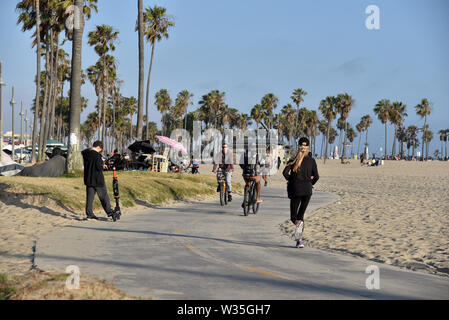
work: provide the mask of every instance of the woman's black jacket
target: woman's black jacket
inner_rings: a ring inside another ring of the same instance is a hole
[[[288,188],[287,188],[289,199],[299,197],[312,195],[312,191],[313,187],[319,179],[319,175],[316,162],[310,155],[304,157],[303,161],[297,173],[293,172],[293,161],[289,162],[283,171],[283,175],[288,182]]]

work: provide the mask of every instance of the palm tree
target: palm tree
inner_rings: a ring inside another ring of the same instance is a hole
[[[265,95],[262,99],[260,104],[265,113],[265,117],[264,117],[267,121],[264,122],[267,124],[268,129],[271,129],[273,125],[274,117],[274,109],[276,109],[278,104],[279,100],[274,94],[270,93],[270,94]]]
[[[337,98],[332,96],[328,96],[323,100],[320,103],[319,109],[321,112],[323,116],[327,121],[326,142],[325,152],[324,163],[324,165],[328,156],[328,146],[330,142],[330,137],[331,127],[332,123],[336,116],[337,112]],[[334,140],[336,136],[335,134],[334,138]]]
[[[225,104],[225,93],[218,90],[214,90],[205,95],[203,95],[202,99],[199,103],[201,110],[201,115],[202,113],[201,119],[206,122],[206,124],[214,122],[216,130],[218,127],[218,114],[221,109]]]
[[[364,126],[364,128],[366,131],[366,136],[365,147],[368,147],[368,132],[369,128],[373,122],[373,120],[370,115],[364,115],[361,120]]]
[[[258,104],[254,106],[251,111],[251,116],[253,120],[257,123],[257,129],[261,128],[260,127],[260,124],[262,121],[265,115],[262,107],[260,104]]]
[[[445,141],[447,137],[447,133],[446,130],[440,130],[438,133],[440,138],[441,144],[441,158],[443,158],[444,152],[444,146],[443,142]]]
[[[292,138],[296,138],[295,137],[296,128],[292,125],[290,124],[295,123],[295,122],[297,118],[297,113],[291,104],[288,104],[282,108],[281,112],[283,116],[284,122],[285,120],[286,135],[289,142],[290,146],[292,146]]]
[[[416,114],[422,117],[420,118],[424,118],[423,134],[422,141],[422,156],[421,160],[424,161],[424,147],[425,143],[427,140],[426,135],[427,131],[426,126],[427,128],[427,116],[431,114],[432,110],[432,107],[431,107],[427,98],[423,98],[425,99],[422,99],[421,103],[416,106],[415,105]]]
[[[307,130],[307,134],[311,139],[311,150],[314,155],[316,152],[316,136],[320,134],[319,133],[318,129],[319,121],[318,115],[316,110],[312,110],[308,112],[306,123]]]
[[[137,24],[136,28],[138,32],[139,61],[139,78],[138,93],[137,128],[137,139],[142,141],[143,126],[142,128],[143,122],[144,86],[144,34],[145,36],[144,29],[143,6],[143,0],[138,0],[138,15]],[[131,124],[131,131],[132,129],[132,122]]]
[[[155,98],[155,104],[157,108],[157,109],[162,115],[162,135],[166,136],[165,123],[165,116],[167,112],[170,108],[172,104],[172,101],[169,93],[167,89],[161,89],[160,91],[156,93]]]
[[[394,102],[391,107],[390,110],[389,119],[390,123],[394,125],[394,133],[392,151],[392,155],[393,157],[396,153],[396,138],[398,126],[401,126],[404,120],[404,117],[407,116],[406,111],[405,113],[406,108],[406,104],[405,106],[402,102]]]
[[[164,38],[169,39],[168,28],[174,26],[174,23],[169,16],[166,15],[166,8],[160,7],[156,5],[152,8],[147,8],[143,15],[144,31],[147,41],[152,46],[150,65],[148,75],[146,97],[146,108],[147,122],[149,118],[149,97],[150,81],[153,63],[154,53],[156,41],[160,41]],[[146,136],[148,136],[148,131],[149,127],[147,126]]]
[[[103,83],[102,87],[103,91],[103,123],[102,140],[105,141],[105,121],[108,97],[108,67],[110,64],[107,59],[112,60],[108,54],[109,51],[115,51],[115,43],[118,39],[119,32],[114,30],[111,26],[106,25],[102,24],[104,25],[96,26],[96,30],[89,33],[88,38],[89,36],[88,44],[95,47],[95,51],[99,56],[103,63],[102,67],[103,75]]]
[[[291,97],[292,101],[296,104],[297,108],[297,116],[295,120],[295,127],[298,128],[298,122],[300,122],[300,112],[299,114],[300,107],[300,103],[304,101],[303,97],[307,95],[308,93],[304,90],[301,88],[297,88],[299,89],[294,90]],[[299,136],[294,137],[297,139],[298,137]]]
[[[70,110],[69,139],[68,153],[66,170],[68,173],[72,173],[76,170],[81,169],[82,165],[80,149],[80,127],[81,101],[81,71],[82,41],[84,26],[83,21],[79,25],[74,27],[73,33],[72,56],[72,62],[71,71],[72,69],[70,92]],[[84,0],[75,0],[75,5],[79,12],[84,12]],[[81,15],[80,19],[83,20],[84,17]]]
[[[426,125],[424,128],[425,131],[424,132],[425,139],[424,141],[426,145],[426,150],[425,148],[426,154],[426,160],[428,159],[429,151],[429,145],[432,140],[433,140],[434,136],[433,132],[430,130],[429,129],[429,125]]]
[[[243,131],[244,132],[247,130],[248,126],[252,125],[252,121],[249,115],[242,113],[243,114],[239,114],[237,118],[237,128]]]
[[[389,100],[387,99],[383,99],[377,103],[374,109],[374,113],[378,116],[378,118],[385,126],[385,154],[384,156],[386,161],[387,157],[387,122],[389,119],[392,106]]]
[[[357,152],[358,150],[357,154],[359,157],[360,153],[360,146],[361,142],[362,134],[365,129],[364,125],[363,120],[361,121],[356,125],[356,129],[359,133],[359,140],[358,147]]]
[[[339,94],[337,98],[338,102],[338,110],[341,116],[344,120],[345,124],[344,129],[345,127],[345,132],[341,162],[344,163],[344,162],[346,151],[347,127],[347,119],[352,108],[355,102],[353,98],[349,94],[345,93],[346,94]]]
[[[321,158],[323,155],[323,148],[327,132],[327,130],[328,124],[326,120],[321,120],[320,122],[319,120],[318,128],[319,132],[323,135],[322,140],[320,156]]]
[[[417,144],[417,137],[418,129],[416,126],[412,125],[413,126],[409,126],[406,130],[406,132],[408,139],[409,142],[413,148],[412,151],[412,157],[416,156],[415,155],[415,151]]]
[[[350,143],[351,141],[351,159],[353,156],[353,143],[356,137],[357,137],[357,133],[352,127],[348,127],[347,131],[346,132],[346,136],[349,141]]]
[[[175,120],[182,118],[187,112],[188,108],[188,106],[193,104],[192,100],[193,94],[187,91],[188,90],[184,90],[179,93],[178,93],[177,97],[175,101],[175,104],[173,108],[173,116]]]

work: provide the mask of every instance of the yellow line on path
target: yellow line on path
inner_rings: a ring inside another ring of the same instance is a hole
[[[174,232],[176,233],[181,233],[184,231],[181,229],[179,229]]]
[[[274,277],[279,278],[283,278],[280,275],[268,272],[267,272],[260,270],[249,267],[243,267],[242,269],[246,271],[257,273]]]

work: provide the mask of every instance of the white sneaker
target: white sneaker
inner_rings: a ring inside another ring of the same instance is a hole
[[[296,241],[297,240],[298,240],[302,238],[303,229],[304,223],[301,221],[300,225],[296,227],[294,236]]]

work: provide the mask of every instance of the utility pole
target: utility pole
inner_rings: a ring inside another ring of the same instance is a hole
[[[12,134],[11,132],[12,138],[12,161],[16,161],[14,160],[15,154],[15,150],[16,144],[15,139],[16,137],[14,133],[14,105],[16,104],[16,100],[14,100],[14,85],[12,88],[12,95],[10,103],[12,108]]]
[[[23,108],[23,101],[21,101],[21,110],[19,114],[20,116],[20,126],[21,130],[20,139],[20,145],[24,144],[23,143],[23,115],[24,117]],[[20,163],[22,163],[23,153],[23,147],[21,147],[20,150]]]
[[[29,121],[27,114],[27,108],[25,111],[25,149],[28,145],[28,119]]]
[[[15,140],[14,123],[14,106],[16,103],[14,97],[14,85],[12,88],[12,97],[10,102],[12,109],[12,160],[15,161]]]
[[[3,87],[5,84],[3,81],[2,67],[2,63],[0,60],[0,162],[2,161],[3,145]]]

